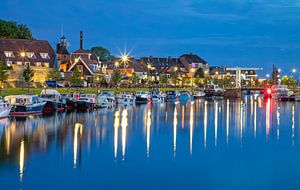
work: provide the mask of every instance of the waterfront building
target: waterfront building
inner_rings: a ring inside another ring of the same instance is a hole
[[[66,71],[64,79],[68,81],[68,80],[71,76],[75,68],[77,69],[82,76],[82,80],[84,81],[85,86],[90,86],[98,81],[100,77],[104,75],[105,73],[103,72],[101,63],[97,57],[97,56],[90,52],[84,49],[83,48],[83,33],[81,30],[80,35],[80,45],[79,49],[73,52],[70,56],[70,61],[71,63],[69,67],[63,68],[61,65],[61,69],[66,69]]]
[[[179,61],[182,63],[187,70],[188,71],[187,76],[187,77],[192,78],[194,77],[194,73],[198,70],[196,69],[202,68],[203,72],[204,72],[204,76],[207,77],[209,74],[209,64],[203,59],[197,55],[195,54],[189,53],[191,54],[184,54],[179,57]]]
[[[47,40],[42,40],[17,39],[0,39],[0,60],[4,62],[7,66],[11,68],[8,72],[9,76],[7,81],[9,85],[14,87],[17,86],[21,86],[23,83],[23,78],[22,74],[24,69],[26,65],[30,65],[34,71],[33,84],[36,86],[41,86],[47,79],[47,75],[50,69],[54,67],[56,63],[56,56],[55,52]]]

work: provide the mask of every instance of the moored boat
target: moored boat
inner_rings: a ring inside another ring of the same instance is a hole
[[[199,99],[205,97],[205,92],[198,90],[199,91],[194,91],[194,99]]]
[[[102,92],[99,96],[98,94],[97,101],[97,107],[103,108],[107,108],[112,107],[114,106],[116,101],[115,99],[114,92],[112,91],[102,91]]]
[[[175,90],[168,90],[170,91],[166,91],[166,102],[175,102],[179,100],[179,95],[177,91]]]
[[[46,114],[51,114],[56,112],[60,112],[65,110],[66,104],[63,100],[62,96],[57,90],[51,89],[43,89],[41,93],[41,99],[46,102],[45,107],[44,105],[43,113]]]
[[[194,97],[193,97],[191,92],[187,90],[183,90],[181,91],[180,92],[180,100],[183,101],[194,99]]]
[[[77,110],[80,111],[85,111],[93,109],[95,107],[95,103],[96,95],[94,94],[81,94],[78,100],[77,101]]]
[[[12,96],[7,96],[5,97],[5,101],[9,102],[12,106],[12,108],[9,115],[11,116],[18,117],[25,117],[29,115],[37,115],[42,114],[43,109],[46,103],[47,102],[42,101],[37,95],[10,95]]]
[[[151,101],[150,94],[149,92],[143,91],[137,91],[136,93],[135,100],[136,104],[140,104],[149,103],[147,102]]]
[[[4,118],[8,117],[12,107],[9,102],[8,102],[1,100],[0,101],[0,119],[3,118]]]
[[[117,96],[116,97],[116,103],[120,105],[133,105],[135,102],[135,97],[131,94],[133,93],[127,92],[123,92],[123,93]]]
[[[79,98],[79,94],[75,93],[68,93],[70,94],[66,94],[64,98],[65,98],[66,104],[66,109],[69,113],[69,111],[74,111],[77,107],[77,101]]]
[[[217,85],[213,84],[209,84],[205,85],[204,89],[205,97],[219,96],[223,96],[224,94],[224,90]]]

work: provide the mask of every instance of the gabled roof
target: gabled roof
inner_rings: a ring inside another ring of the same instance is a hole
[[[90,69],[88,61],[90,61],[90,60],[85,58],[79,57],[79,58],[75,60],[75,61],[68,70],[70,72],[76,65],[80,60],[90,73],[92,75],[94,75],[94,72]]]

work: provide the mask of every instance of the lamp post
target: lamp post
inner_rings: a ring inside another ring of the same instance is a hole
[[[20,70],[22,70],[21,75],[22,87],[22,91],[23,89],[24,83],[24,79],[23,75],[24,69],[23,64],[26,54],[23,50],[20,54],[20,55],[22,59],[22,64],[21,65],[22,69]]]
[[[176,88],[177,86],[177,73],[178,67],[177,66],[174,68],[176,80],[175,85]]]
[[[97,89],[97,93],[96,102],[98,106],[98,102],[99,90],[99,83],[100,79],[99,76],[96,78],[97,84],[96,83]]]

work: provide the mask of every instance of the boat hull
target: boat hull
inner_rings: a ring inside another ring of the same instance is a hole
[[[77,110],[79,111],[83,111],[92,110],[94,107],[94,103],[89,102],[85,101],[77,101]]]
[[[44,107],[46,103],[47,102],[42,102],[44,103],[40,103],[33,105],[14,105],[11,110],[9,115],[15,117],[25,117],[31,115],[38,115],[42,114]]]
[[[11,110],[12,106],[8,106],[6,107],[0,108],[0,118],[4,118],[8,117]]]
[[[148,102],[148,98],[144,98],[144,97],[137,96],[135,100],[136,104],[147,104]]]
[[[71,99],[66,99],[66,110],[69,111],[74,111],[75,110],[77,106],[77,102]]]

